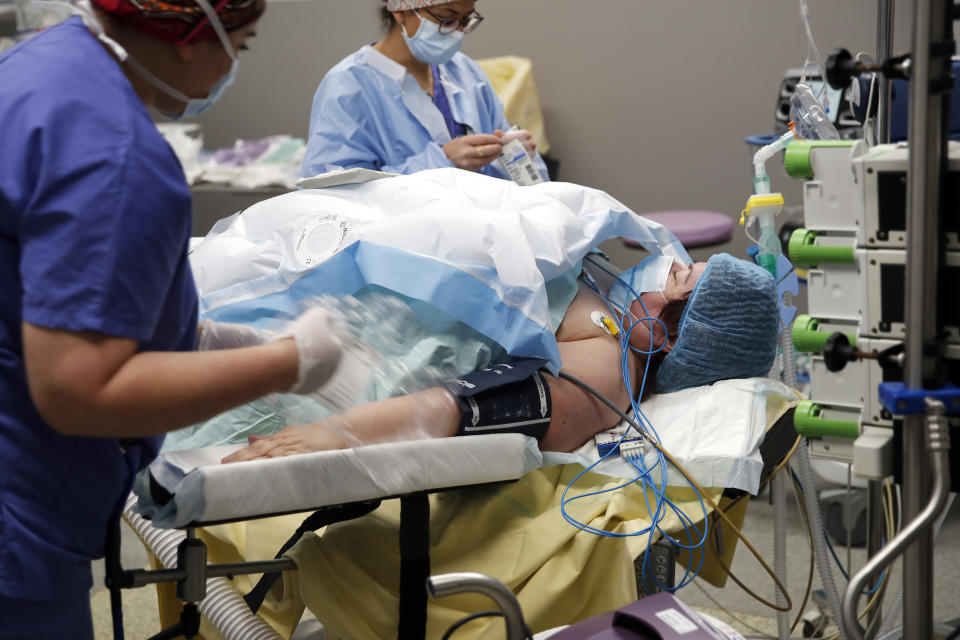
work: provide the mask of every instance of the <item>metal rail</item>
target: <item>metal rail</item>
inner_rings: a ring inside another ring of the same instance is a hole
[[[909,154],[907,197],[907,237],[905,322],[906,326],[904,382],[910,389],[922,389],[936,367],[936,359],[927,348],[935,338],[939,319],[938,288],[940,253],[939,222],[942,171],[945,149],[944,111],[945,97],[939,86],[949,71],[949,56],[944,64],[938,49],[944,46],[948,27],[952,30],[952,22],[943,23],[947,12],[947,0],[915,0],[910,77]],[[933,630],[933,537],[931,528],[916,527],[915,538],[904,553],[903,584],[908,586],[903,597],[903,624],[906,638],[931,639]],[[922,414],[905,417],[903,431],[903,520],[908,523],[922,516],[930,495],[930,471],[924,451],[924,420]]]
[[[476,592],[487,596],[495,602],[502,613],[506,624],[506,640],[524,640],[525,634],[525,627],[521,608],[514,595],[503,583],[489,576],[480,573],[468,572],[462,572],[429,577],[427,583],[427,588],[431,597],[438,597],[465,592]]]
[[[892,56],[893,31],[894,19],[894,0],[878,0],[877,35],[877,42],[876,63],[881,64]],[[876,134],[877,142],[881,144],[889,143],[890,139],[891,105],[891,83],[884,73],[877,73],[876,77],[878,85],[878,94],[876,128]]]
[[[865,636],[864,629],[857,620],[856,607],[863,589],[869,583],[872,576],[894,561],[900,554],[925,533],[932,536],[931,526],[947,503],[950,491],[949,446],[949,429],[944,415],[945,407],[940,401],[928,399],[927,441],[933,481],[932,493],[924,509],[892,540],[859,571],[851,579],[844,593],[842,605],[842,626],[846,640],[862,640]],[[916,637],[917,629],[904,623],[905,637]],[[908,592],[918,586],[911,583],[904,593],[905,603]],[[932,614],[927,622],[932,631]],[[903,612],[906,617],[906,604]]]

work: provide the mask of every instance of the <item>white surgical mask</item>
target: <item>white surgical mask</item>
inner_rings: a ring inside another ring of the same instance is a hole
[[[447,34],[440,34],[440,25],[425,19],[415,12],[420,23],[419,27],[413,36],[408,36],[402,24],[401,33],[412,55],[422,62],[430,64],[442,64],[450,61],[459,50],[462,43],[463,34],[460,30]]]
[[[190,98],[180,91],[161,80],[135,59],[117,42],[106,35],[89,2],[85,0],[74,5],[64,2],[41,0],[33,0],[36,5],[54,5],[81,16],[87,26],[97,35],[98,39],[107,45],[122,63],[126,63],[151,84],[173,98],[185,103],[185,108],[181,113],[175,114],[163,113],[167,117],[177,121],[183,117],[195,117],[211,106],[234,81],[238,67],[238,59],[221,21],[207,0],[196,0],[207,16],[211,25],[232,62],[230,71],[218,81],[205,98]]]
[[[608,294],[609,299],[616,307],[624,307],[624,311],[629,311],[630,304],[641,294],[651,292],[659,292],[666,303],[664,292],[674,261],[673,257],[661,255],[651,255],[634,267],[620,274],[619,280],[615,281]]]

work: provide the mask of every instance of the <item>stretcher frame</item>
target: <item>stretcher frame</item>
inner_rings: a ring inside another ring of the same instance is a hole
[[[200,603],[206,598],[209,579],[248,574],[264,574],[259,583],[244,599],[254,616],[268,590],[283,572],[297,569],[292,559],[281,557],[305,533],[332,524],[363,516],[377,508],[383,500],[399,499],[401,506],[399,539],[401,558],[398,638],[409,639],[426,638],[427,594],[425,586],[430,572],[429,541],[430,493],[516,481],[530,469],[520,461],[523,456],[513,456],[517,461],[511,468],[492,471],[480,482],[474,480],[458,484],[452,477],[437,487],[373,496],[351,502],[313,506],[273,513],[250,515],[243,514],[224,519],[193,521],[179,529],[185,534],[177,546],[175,566],[161,569],[124,569],[120,563],[119,520],[115,523],[108,538],[106,566],[106,581],[113,602],[115,637],[122,638],[122,619],[118,620],[120,590],[164,583],[175,583],[177,597],[185,603],[179,621],[149,639],[163,640],[184,636],[190,639],[198,634],[200,622]],[[288,514],[312,512],[273,559],[208,565],[206,543],[196,535],[196,528]],[[467,457],[473,455],[479,446],[498,448],[502,451],[528,446],[529,437],[516,434],[501,434],[449,439],[444,443],[446,449]],[[137,498],[131,494],[124,509],[123,517],[139,534],[151,524],[132,509]],[[145,545],[154,552],[141,534]]]

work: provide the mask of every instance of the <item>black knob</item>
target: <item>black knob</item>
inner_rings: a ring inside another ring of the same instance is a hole
[[[827,340],[824,346],[823,351],[824,362],[828,370],[832,372],[837,372],[843,369],[847,363],[856,359],[855,350],[850,344],[846,335],[840,332],[834,332]]]
[[[860,64],[854,60],[851,54],[848,50],[842,48],[838,48],[828,57],[825,64],[826,68],[826,78],[827,82],[832,88],[837,90],[846,88],[850,83],[854,76],[858,75],[860,71]]]

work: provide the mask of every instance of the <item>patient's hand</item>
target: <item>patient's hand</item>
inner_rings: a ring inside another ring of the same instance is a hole
[[[460,410],[452,395],[444,387],[433,387],[410,395],[399,396],[356,406],[344,413],[312,424],[290,426],[273,435],[265,437],[251,436],[249,446],[221,460],[226,463],[353,447],[386,442],[455,436],[461,416]]]
[[[324,421],[314,424],[289,426],[277,433],[269,436],[250,436],[248,446],[222,459],[222,463],[227,463],[286,456],[317,451],[349,448],[348,444],[339,431]]]

